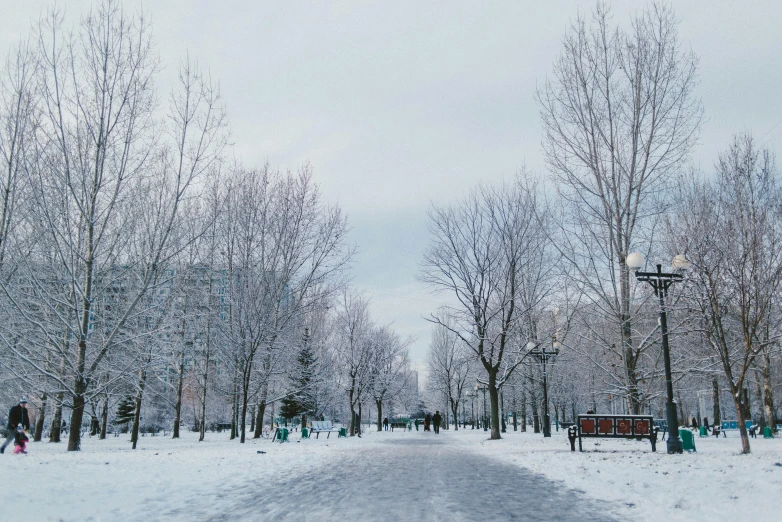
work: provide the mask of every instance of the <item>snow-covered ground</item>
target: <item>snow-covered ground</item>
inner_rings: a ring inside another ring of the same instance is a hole
[[[588,497],[610,502],[613,512],[623,519],[645,519],[651,516],[666,520],[779,520],[781,507],[779,501],[782,490],[782,439],[751,439],[751,455],[740,455],[740,440],[737,432],[728,432],[727,438],[695,438],[696,452],[668,456],[664,442],[658,442],[656,454],[651,452],[651,444],[647,441],[630,441],[619,439],[583,439],[584,453],[571,452],[565,431],[554,432],[549,440],[538,434],[508,432],[503,440],[474,443],[484,435],[473,435],[468,428],[460,444],[464,449],[523,467],[557,481],[562,481],[567,487],[585,492]]]
[[[373,459],[396,462],[408,489],[400,489],[398,503],[403,513],[411,500],[404,498],[422,480],[430,489],[458,487],[439,477],[435,485],[425,463],[414,460],[429,452],[456,465],[465,462],[476,472],[476,496],[485,486],[499,490],[515,486],[504,482],[534,479],[542,475],[557,482],[546,486],[581,491],[580,498],[594,500],[600,511],[617,519],[639,518],[747,520],[751,518],[776,519],[780,510],[776,502],[782,487],[782,440],[752,439],[752,455],[739,455],[740,443],[735,433],[724,439],[696,439],[697,454],[666,455],[663,442],[653,454],[648,442],[597,439],[585,440],[585,453],[571,453],[563,431],[548,439],[532,433],[508,432],[502,441],[488,441],[483,431],[466,430],[432,433],[368,432],[361,438],[299,441],[299,433],[293,434],[291,443],[279,444],[264,440],[250,440],[243,445],[227,440],[227,434],[208,434],[205,442],[197,443],[197,435],[187,432],[180,441],[161,437],[141,437],[138,450],[131,451],[127,436],[102,440],[85,438],[81,453],[66,453],[64,444],[32,443],[26,456],[7,453],[0,457],[0,466],[6,478],[0,497],[3,513],[11,519],[43,521],[170,520],[265,520],[264,514],[277,513],[276,519],[308,520],[306,514],[312,511],[306,480],[313,477],[365,476],[372,481]],[[384,519],[369,495],[345,498],[331,512],[340,516],[349,508],[369,519]],[[287,511],[274,508],[274,499],[263,496],[280,483],[295,489],[300,482],[304,486],[279,501],[301,503]],[[317,498],[320,513],[328,513],[328,494]],[[432,509],[432,519],[447,520],[445,513]],[[393,505],[395,492],[388,491],[383,498]],[[301,513],[302,517],[285,516],[290,512]],[[438,445],[420,445],[436,439]]]

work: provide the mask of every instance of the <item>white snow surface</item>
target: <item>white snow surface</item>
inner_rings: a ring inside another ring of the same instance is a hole
[[[314,475],[339,478],[357,464],[359,473],[367,473],[366,461],[377,455],[400,455],[398,466],[409,468],[408,481],[427,480],[425,464],[405,459],[405,447],[420,438],[438,437],[437,453],[455,461],[468,456],[506,465],[497,470],[517,466],[556,481],[555,486],[576,491],[607,515],[619,520],[658,517],[668,520],[747,520],[751,518],[776,519],[780,506],[775,505],[782,487],[782,440],[752,439],[751,455],[740,455],[738,433],[729,433],[728,438],[695,439],[698,452],[667,456],[664,442],[658,443],[658,453],[652,453],[649,442],[602,439],[584,439],[584,453],[572,452],[562,430],[546,440],[539,434],[509,431],[501,441],[489,441],[483,430],[447,430],[438,435],[422,432],[366,432],[362,438],[303,440],[294,432],[290,443],[280,444],[267,440],[229,441],[226,433],[208,433],[205,442],[197,442],[197,434],[185,432],[179,441],[160,436],[140,438],[138,450],[131,450],[127,435],[105,439],[84,437],[81,452],[65,452],[65,444],[30,443],[27,455],[14,455],[10,447],[0,460],[6,480],[0,496],[2,511],[13,519],[41,521],[186,520],[265,520],[264,513],[275,513],[273,498],[262,498],[262,492],[282,481],[305,481]],[[507,489],[502,472],[481,474],[474,487],[477,496],[483,488]],[[367,519],[385,519],[385,514],[373,513],[373,497],[350,497],[351,508],[368,514]],[[308,494],[304,487],[299,497],[288,495],[285,502],[297,501],[298,520],[308,520]],[[346,506],[317,506],[319,513],[330,512],[338,519]],[[432,506],[432,520],[449,520],[447,510]],[[399,514],[404,520],[406,498],[399,498]],[[496,518],[479,517],[498,521],[511,517],[499,510]],[[252,502],[267,503],[253,510]],[[447,476],[441,487],[448,488]],[[284,515],[273,519],[290,519]]]
[[[590,497],[607,502],[613,514],[621,520],[659,518],[663,520],[780,520],[779,494],[782,490],[782,439],[751,439],[751,454],[742,456],[739,432],[729,431],[726,438],[695,438],[696,452],[667,455],[665,441],[657,441],[657,452],[652,453],[650,441],[595,438],[583,439],[583,451],[571,452],[565,432],[561,431],[546,440],[540,434],[524,433],[508,433],[504,440],[462,445],[466,449],[523,467],[557,481]],[[475,436],[467,435],[465,443]]]

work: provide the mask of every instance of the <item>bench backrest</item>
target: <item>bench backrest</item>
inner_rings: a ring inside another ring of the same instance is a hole
[[[330,421],[312,421],[312,429],[317,430],[328,430],[332,429],[332,422]]]
[[[612,437],[625,437],[642,436],[647,437],[651,436],[653,425],[653,419],[651,416],[629,415],[608,415],[588,414],[578,416],[578,431],[581,436]]]

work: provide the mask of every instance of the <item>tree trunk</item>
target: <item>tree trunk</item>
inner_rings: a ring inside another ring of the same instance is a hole
[[[201,409],[199,437],[199,442],[203,441],[205,436],[205,428],[206,420],[205,422],[206,404],[207,389],[206,382],[206,376],[204,376],[203,393],[201,400]]]
[[[357,423],[356,430],[357,428],[357,434],[360,436],[362,432],[361,428],[362,414],[362,404],[359,400],[358,406]]]
[[[175,439],[179,438],[180,434],[181,414],[183,389],[184,373],[185,351],[184,346],[180,354],[178,369],[178,375],[177,390],[175,406],[175,414],[172,438]]]
[[[489,373],[488,386],[489,390],[491,414],[491,433],[490,440],[497,440],[501,439],[500,424],[499,399],[499,393],[496,384],[496,378],[497,372],[495,371]]]
[[[454,422],[454,431],[458,431],[458,409],[459,401],[455,401],[451,398],[451,409],[453,414]]]
[[[137,392],[131,435],[132,449],[136,449],[138,440],[140,421],[140,414],[146,379],[146,369],[142,368],[139,373],[139,388]]]
[[[261,388],[260,399],[259,403],[256,417],[255,422],[255,430],[253,436],[256,439],[260,438],[263,432],[263,425],[265,410],[266,402],[268,394],[268,381],[266,381]]]
[[[263,426],[266,406],[264,397],[261,401],[258,406],[255,431],[254,438],[260,438],[263,432]]]
[[[355,425],[356,414],[355,407],[354,397],[355,391],[355,386],[351,386],[349,392],[349,404],[351,415],[349,430],[349,433],[351,437],[356,434]],[[353,383],[355,380],[353,377]]]
[[[63,393],[57,393],[55,400],[55,404],[49,442],[52,443],[57,443],[61,442],[62,411]]]
[[[777,420],[775,416],[774,400],[773,395],[773,389],[771,377],[771,359],[770,354],[767,350],[763,355],[762,367],[763,385],[763,397],[764,411],[766,419],[766,423],[772,430],[776,431],[776,426]]]
[[[33,442],[40,442],[42,437],[43,427],[45,418],[45,414],[47,405],[47,394],[44,392],[41,397],[41,404],[37,411],[35,427],[34,431],[34,435]]]
[[[745,419],[750,420],[752,419],[751,408],[749,393],[748,387],[743,387],[743,397],[742,401],[743,409],[743,415]]]
[[[211,319],[207,319],[206,330],[206,339],[203,366],[203,371],[201,374],[201,388],[202,394],[200,397],[200,409],[199,442],[203,441],[205,436],[205,427],[206,423],[205,418],[207,397],[209,369],[211,350]],[[212,295],[213,288],[212,279],[210,277],[209,288],[209,295]]]
[[[521,413],[521,432],[527,432],[527,398],[526,391],[522,390]]]
[[[240,424],[241,428],[240,439],[240,443],[245,443],[246,431],[246,422],[248,399],[250,380],[250,371],[251,365],[248,364],[243,377],[242,388],[242,396],[241,415]]]
[[[712,380],[713,396],[713,413],[714,425],[721,426],[721,420],[720,397],[718,383],[716,378]]]
[[[740,433],[743,454],[750,454],[750,443],[745,421],[745,406],[741,400],[734,400],[734,403],[738,419],[738,426]],[[733,394],[734,399],[738,394],[738,392]]]
[[[503,434],[505,431],[505,419],[507,418],[505,415],[505,394],[500,391],[500,428]]]
[[[377,415],[377,431],[382,431],[382,400],[380,400],[376,399]]]
[[[100,429],[100,425],[99,424],[97,411],[94,402],[91,402],[91,406],[92,412],[90,424],[90,437],[97,435]]]
[[[230,441],[236,438],[238,433],[237,426],[238,395],[238,372],[236,372],[233,379],[232,388],[232,413],[231,428]]]
[[[68,446],[67,451],[80,451],[80,431],[83,418],[85,401],[86,383],[82,378],[76,377],[74,389],[75,393],[73,400],[73,408],[71,416]],[[82,369],[79,373],[83,372],[84,366],[84,362],[80,365]]]
[[[101,422],[101,428],[100,433],[99,440],[105,440],[107,433],[108,411],[108,393],[105,393],[103,399],[102,403]]]
[[[630,317],[630,294],[629,271],[623,256],[620,256],[619,263],[620,289],[620,305],[621,337],[623,348],[623,353],[627,391],[626,399],[628,411],[635,415],[639,415],[641,411],[640,398],[636,368],[636,358],[634,352],[632,336],[632,327]]]

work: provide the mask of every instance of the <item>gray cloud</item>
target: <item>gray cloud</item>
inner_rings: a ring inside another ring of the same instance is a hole
[[[478,182],[509,178],[524,163],[541,173],[544,167],[540,150],[540,123],[533,97],[535,87],[546,78],[559,51],[562,35],[579,9],[591,9],[592,2],[327,2],[184,1],[142,3],[153,20],[161,58],[166,66],[159,81],[170,86],[178,59],[187,51],[219,78],[232,123],[236,152],[246,165],[269,161],[276,166],[294,166],[310,160],[327,198],[342,205],[352,218],[353,238],[360,247],[354,282],[372,295],[377,321],[393,322],[401,334],[418,336],[413,356],[420,363],[426,351],[429,325],[421,319],[440,300],[415,281],[418,260],[427,240],[425,211],[430,202],[452,201]],[[769,146],[782,151],[782,45],[778,25],[782,17],[782,3],[713,1],[676,2],[681,39],[701,57],[700,89],[707,117],[694,161],[707,171],[734,131],[749,130]],[[4,55],[49,2],[0,0],[0,50]],[[623,24],[644,2],[616,2],[614,20]],[[71,0],[66,4],[70,20],[89,7],[89,2]],[[135,10],[142,2],[127,0],[124,5]]]

